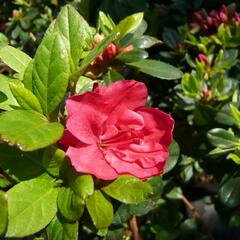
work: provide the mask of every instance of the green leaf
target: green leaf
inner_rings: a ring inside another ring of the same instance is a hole
[[[180,151],[180,149],[178,144],[174,139],[171,145],[170,145],[168,149],[169,153],[169,156],[167,160],[166,164],[164,168],[164,173],[166,173],[172,170],[177,163],[179,157]]]
[[[174,187],[167,195],[166,193],[166,197],[170,199],[180,199],[182,196],[182,191],[180,187]]]
[[[33,92],[38,99],[42,107],[44,114],[48,116],[55,110],[63,99],[67,90],[69,74],[70,74],[70,67],[68,57],[68,52],[65,45],[65,39],[60,34],[56,33],[45,37],[38,48],[33,65]]]
[[[84,200],[89,196],[93,194],[94,190],[94,183],[93,179],[91,175],[80,175],[75,172],[71,174],[71,175],[69,178],[69,185],[74,192],[82,199]]]
[[[112,33],[103,39],[84,59],[81,63],[79,68],[77,72],[74,73],[74,78],[77,79],[82,75],[88,66],[90,64],[104,51],[107,46],[113,42],[118,34],[118,32],[112,32]]]
[[[0,236],[4,235],[7,228],[8,218],[8,201],[7,194],[4,192],[0,190],[0,220],[1,218],[0,225]]]
[[[24,71],[23,81],[24,87],[31,91],[33,91],[33,85],[32,87],[33,81],[33,66],[34,58],[28,65],[26,68],[25,73]]]
[[[44,149],[43,155],[40,163],[41,165],[47,173],[54,177],[59,177],[60,173],[60,168],[65,158],[65,152],[58,148],[54,146],[47,147],[49,148]]]
[[[0,46],[0,57],[2,61],[14,70],[20,74],[20,79],[22,79],[24,72],[31,59],[29,56],[18,49],[15,48],[7,45],[2,45],[4,46]]]
[[[16,185],[8,191],[8,198],[9,214],[7,231],[6,236],[9,237],[22,237],[30,235],[35,233],[39,231],[45,227],[49,223],[56,213],[57,209],[57,205],[56,203],[58,190],[55,186],[55,183],[47,180],[41,179],[33,179],[28,181],[24,181]]]
[[[132,45],[136,48],[146,49],[151,47],[157,44],[161,44],[163,42],[158,39],[154,37],[146,35],[144,35],[132,42]]]
[[[102,191],[96,190],[98,191],[94,191],[93,195],[92,195],[87,199],[86,203],[87,209],[95,226],[99,229],[107,228],[107,227],[111,225],[113,218],[113,207],[110,201],[107,200],[101,192]]]
[[[140,61],[131,63],[127,63],[127,65],[137,68],[139,71],[152,76],[162,79],[168,80],[172,80],[181,78],[182,74],[182,72],[178,69],[166,63],[160,61],[148,59]]]
[[[116,26],[113,21],[108,14],[108,17],[104,12],[100,11],[99,14],[99,18],[98,23],[100,28],[102,32],[105,36],[109,35],[111,33],[115,27]]]
[[[0,115],[0,134],[3,140],[8,142],[13,145],[15,144],[24,151],[32,151],[38,149],[43,148],[55,143],[59,140],[62,135],[64,130],[62,125],[58,123],[51,123],[46,120],[45,117],[37,113],[27,111],[23,110],[12,110],[14,111],[5,112]]]
[[[141,23],[143,19],[143,13],[139,12],[141,13],[136,13],[125,18],[118,23],[114,30],[120,32],[119,36],[116,38],[120,40],[121,39],[129,33],[133,32],[134,30],[138,28]]]
[[[62,187],[59,192],[58,195],[58,208],[60,212],[67,220],[71,221],[75,221],[79,219],[82,215],[84,210],[84,206],[82,202],[82,199],[79,197],[69,188]]]
[[[229,207],[235,207],[239,205],[240,203],[240,190],[239,192],[240,186],[240,177],[231,177],[226,181],[225,181],[223,185],[220,187],[219,194],[220,198],[223,203]]]
[[[41,105],[40,104],[37,98],[32,92],[25,88],[21,86],[13,84],[10,84],[10,88],[13,95],[17,101],[20,107],[25,110],[32,110],[37,112],[42,113]]]
[[[136,204],[141,202],[147,199],[147,198],[152,192],[152,188],[150,184],[146,182],[144,182],[135,177],[127,175],[123,175],[118,178],[113,182],[107,186],[101,189],[106,193],[106,194],[119,201],[125,203],[129,203]]]
[[[197,78],[192,75],[193,74],[185,73],[182,78],[181,85],[183,90],[185,94],[190,96],[195,97],[198,93],[200,89],[200,83],[197,79]]]
[[[215,128],[215,129],[210,130],[207,134],[208,139],[213,146],[226,149],[227,148],[235,147],[240,145],[240,143],[237,137],[231,132],[224,129],[219,128]]]
[[[116,57],[116,59],[126,63],[139,61],[147,58],[148,56],[148,52],[144,51],[146,50],[139,49],[135,49],[131,51],[130,52],[118,54]]]
[[[78,238],[78,222],[71,223],[67,221],[57,214],[52,220],[48,226],[46,230],[47,234],[49,240],[74,240]]]
[[[76,87],[76,93],[80,94],[83,93],[90,91],[92,91],[93,87],[93,86],[96,81],[94,81],[91,79],[84,76],[81,76],[77,82]]]
[[[124,76],[123,76],[119,73],[113,69],[109,68],[109,69],[103,76],[103,80],[106,85],[110,84],[111,83],[116,81],[125,79]]]
[[[229,153],[227,157],[228,159],[232,159],[235,163],[239,165],[240,163],[240,149],[238,148],[233,152],[235,153]]]
[[[232,104],[230,104],[231,114],[233,117],[237,126],[238,126],[239,129],[240,127],[240,112],[237,107]]]
[[[59,32],[65,37],[67,45],[67,49],[71,50],[70,51],[70,62],[73,64],[72,69],[73,71],[77,68],[80,57],[83,51],[83,50],[87,48],[91,42],[92,36],[90,27],[86,21],[84,19],[75,9],[75,8],[70,5],[65,5],[67,6],[63,7],[59,14],[57,18],[54,26],[54,30],[55,32]]]
[[[0,91],[2,94],[2,101],[0,103],[0,109],[5,110],[12,110],[12,106],[17,106],[18,104],[16,100],[12,94],[9,84],[10,82],[17,83],[18,81],[7,77],[1,74],[0,75]]]

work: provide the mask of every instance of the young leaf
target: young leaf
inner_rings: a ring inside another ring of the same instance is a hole
[[[20,74],[20,79],[22,79],[24,72],[27,66],[31,60],[31,57],[30,57],[26,54],[18,49],[15,48],[7,45],[2,45],[4,46],[0,46],[0,59],[11,68]]]
[[[49,225],[48,225],[46,230],[48,238],[48,239],[55,240],[73,240],[78,238],[78,222],[75,222],[71,223],[62,218],[58,213],[52,220]]]
[[[8,142],[14,145],[15,144],[24,151],[31,151],[45,147],[55,143],[58,139],[59,140],[63,133],[63,126],[58,123],[51,123],[46,120],[45,117],[37,113],[31,112],[24,110],[12,110],[14,111],[5,112],[0,115],[0,134],[3,139]]]
[[[37,51],[33,65],[33,92],[38,99],[42,107],[44,114],[48,116],[56,109],[64,97],[67,89],[68,84],[68,80],[70,72],[70,67],[68,57],[68,51],[67,51],[64,38],[59,33],[55,33],[57,34],[48,35],[44,38],[39,47]]]
[[[8,205],[7,194],[4,192],[0,190],[0,220],[1,218],[0,225],[0,236],[4,235],[5,232],[7,228],[8,218]]]
[[[129,33],[130,33],[136,29],[138,28],[141,23],[143,19],[143,13],[139,12],[141,13],[136,13],[125,18],[121,21],[118,24],[115,28],[114,30],[120,32],[120,33],[117,38],[118,39],[120,40],[121,39]]]
[[[107,16],[104,12],[100,11],[99,14],[99,18],[98,23],[102,32],[105,36],[109,35],[113,30],[115,27],[116,26],[113,21],[110,17],[111,16]]]
[[[55,186],[55,183],[48,180],[40,179],[33,179],[28,181],[24,181],[16,185],[8,191],[8,204],[9,214],[7,231],[6,236],[9,237],[22,237],[30,235],[35,233],[39,231],[45,227],[49,223],[56,213],[57,209],[57,202],[56,204],[58,190]]]
[[[88,198],[86,203],[87,209],[90,215],[95,226],[99,229],[107,228],[112,222],[114,214],[113,213],[113,207],[110,201],[107,200],[101,192],[102,191],[97,190]]]
[[[19,105],[22,109],[27,110],[32,110],[37,112],[42,113],[41,105],[40,104],[37,98],[32,92],[25,88],[21,86],[13,84],[10,84],[10,88],[13,95],[17,101]]]
[[[155,60],[147,59],[139,61],[136,62],[128,63],[126,64],[128,65],[137,68],[139,71],[158,78],[168,80],[172,80],[181,78],[182,74],[182,73],[180,70],[173,66],[163,62]]]
[[[146,182],[143,182],[136,178],[132,176],[127,175],[123,175],[107,186],[101,189],[106,193],[106,194],[119,201],[125,203],[136,204],[141,202],[147,199],[147,198],[152,192],[152,188],[150,184]]]
[[[92,36],[90,27],[88,24],[80,14],[70,5],[65,5],[67,6],[63,7],[57,18],[54,27],[54,31],[56,32],[57,31],[61,33],[65,38],[66,39],[67,47],[70,51],[71,61],[73,64],[72,70],[75,70],[77,68],[80,57],[84,49],[88,48],[88,46],[91,41]]]
[[[63,187],[59,190],[57,204],[58,202],[58,208],[60,212],[67,220],[71,221],[75,221],[79,219],[82,215],[84,210],[84,206],[82,203],[82,199],[79,197],[69,188],[68,188]]]

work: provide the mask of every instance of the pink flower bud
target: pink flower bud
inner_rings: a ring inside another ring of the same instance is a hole
[[[223,23],[227,24],[228,20],[228,17],[225,13],[221,12],[220,11],[219,15]]]
[[[198,55],[198,60],[205,63],[206,64],[210,63],[208,61],[208,60],[207,56],[205,54],[201,53],[199,54]]]

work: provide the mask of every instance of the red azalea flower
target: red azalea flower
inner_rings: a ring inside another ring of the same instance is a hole
[[[92,92],[88,92],[80,95],[73,96],[67,99],[66,106],[68,114],[65,133],[60,142],[76,171],[80,173],[86,173],[94,175],[99,179],[108,180],[112,180],[123,174],[130,174],[142,179],[161,174],[169,154],[167,148],[172,141],[172,132],[174,124],[174,120],[167,114],[155,108],[144,107],[148,96],[146,86],[142,83],[132,80],[122,80],[111,84],[106,87],[97,84]]]

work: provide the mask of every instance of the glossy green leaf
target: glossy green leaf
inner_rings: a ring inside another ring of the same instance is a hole
[[[42,113],[41,105],[40,104],[36,96],[30,91],[28,89],[18,85],[14,84],[10,84],[10,88],[13,95],[17,101],[20,107],[25,110],[32,110],[37,112]]]
[[[145,51],[141,49],[135,49],[131,51],[130,52],[118,54],[116,57],[116,59],[126,63],[139,61],[147,58],[148,57],[148,53]]]
[[[107,228],[110,224],[111,225],[113,218],[113,207],[110,201],[107,200],[101,192],[102,191],[97,190],[87,199],[86,203],[87,209],[95,226],[99,229]]]
[[[9,237],[21,237],[30,235],[39,231],[45,227],[49,223],[56,213],[57,209],[57,202],[56,204],[58,190],[55,186],[55,183],[47,180],[41,179],[33,179],[28,181],[24,181],[16,185],[8,191],[8,198],[9,214],[7,231],[6,236]]]
[[[22,79],[24,72],[31,59],[28,55],[18,49],[15,48],[8,45],[2,45],[4,46],[0,46],[0,59],[11,68],[20,74],[20,79]]]
[[[46,120],[45,117],[37,113],[27,111],[23,110],[14,110],[0,114],[0,134],[3,139],[11,144],[16,145],[24,151],[31,151],[49,146],[49,145],[53,144],[59,140],[63,133],[63,126],[58,123],[51,123]]]
[[[170,199],[180,199],[182,195],[182,191],[180,187],[174,187],[170,192],[165,195]]]
[[[233,147],[238,146],[240,145],[240,143],[237,137],[231,132],[224,129],[219,128],[215,128],[211,130],[207,133],[207,135],[208,139],[213,146],[223,148],[229,148]]]
[[[219,194],[220,198],[222,202],[226,205],[230,207],[235,207],[239,205],[240,203],[240,193],[239,188],[240,190],[240,177],[232,177],[225,181],[224,184],[220,187]]]
[[[142,36],[131,43],[135,48],[137,48],[146,49],[151,47],[157,44],[161,44],[163,42],[158,39],[154,37],[146,35],[145,35],[143,36]]]
[[[54,27],[54,31],[57,32],[57,31],[61,33],[65,38],[67,45],[67,49],[71,50],[70,51],[70,61],[73,65],[71,70],[75,70],[77,68],[80,57],[83,51],[83,50],[87,48],[91,42],[91,40],[92,36],[90,27],[88,24],[80,14],[75,9],[75,8],[70,5],[67,5],[62,8],[56,20]]]
[[[179,157],[180,151],[178,143],[174,140],[173,141],[171,145],[170,145],[168,149],[169,153],[169,156],[167,160],[166,164],[164,168],[164,173],[166,173],[172,170],[177,163]]]
[[[90,91],[92,91],[93,87],[93,84],[97,81],[94,81],[91,79],[84,76],[81,76],[77,82],[76,87],[76,93],[80,94],[83,93]]]
[[[7,228],[8,218],[8,201],[7,194],[4,192],[0,190],[0,220],[1,218],[0,225],[0,236],[4,235]]]
[[[118,23],[114,30],[120,32],[119,37],[118,35],[117,39],[121,39],[129,33],[133,32],[134,30],[138,28],[141,23],[143,19],[143,13],[139,12],[141,13],[136,13],[125,18]]]
[[[127,65],[131,66],[138,69],[139,71],[152,76],[162,79],[168,80],[172,80],[181,78],[182,74],[182,73],[179,69],[168,64],[160,61],[148,59],[140,61],[137,62],[127,63]]]
[[[49,225],[48,225],[46,230],[47,234],[49,240],[76,240],[78,237],[78,222],[69,222],[64,219],[58,213],[52,220]]]
[[[106,193],[106,194],[119,201],[125,203],[129,203],[136,204],[141,202],[147,199],[152,192],[152,188],[150,184],[146,182],[144,182],[135,177],[127,175],[123,175],[118,178],[113,182],[107,186],[101,189]]]
[[[79,219],[82,215],[84,210],[84,206],[82,202],[82,199],[75,194],[70,188],[63,187],[59,190],[58,197],[58,201],[57,199],[58,204],[58,208],[60,212],[67,220],[71,221],[75,221]]]
[[[104,74],[102,78],[103,78],[104,83],[107,85],[113,82],[115,82],[119,80],[123,80],[125,79],[124,76],[123,76],[118,72],[111,68],[109,68],[109,70]]]
[[[45,37],[38,48],[33,65],[33,92],[38,99],[41,105],[43,111],[45,115],[49,116],[58,106],[63,99],[67,90],[69,74],[70,74],[70,66],[68,58],[68,50],[66,47],[66,42],[62,35],[56,33]]]
[[[16,81],[12,79],[8,78],[8,77],[1,74],[0,75],[0,90],[2,94],[2,101],[0,103],[0,109],[5,110],[12,110],[11,106],[15,105],[16,107],[18,104],[16,100],[12,94],[11,90],[10,89],[9,83],[11,82],[16,83],[17,81],[16,79]]]

